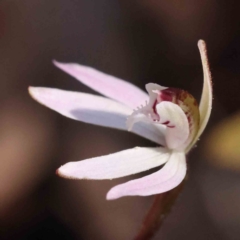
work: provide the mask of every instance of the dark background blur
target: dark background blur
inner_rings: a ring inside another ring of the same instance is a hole
[[[141,221],[154,197],[129,197],[110,202],[105,200],[106,192],[113,186],[130,178],[107,181],[71,181],[55,176],[55,170],[64,163],[115,152],[136,146],[153,146],[151,143],[130,133],[85,124],[68,119],[36,103],[29,96],[27,90],[28,85],[53,87],[88,92],[93,92],[53,66],[52,59],[67,62],[78,62],[122,78],[134,83],[143,89],[147,82],[155,82],[165,86],[183,88],[189,91],[199,100],[202,86],[202,69],[197,44],[198,39],[204,39],[207,43],[214,84],[214,106],[210,122],[197,147],[189,155],[189,179],[178,201],[163,227],[154,239],[176,240],[227,240],[240,240],[240,118],[238,114],[240,102],[240,20],[239,7],[233,1],[215,0],[171,0],[165,1],[151,0],[0,0],[0,239],[17,240],[44,240],[48,239],[69,240],[111,240],[132,239],[139,228]]]

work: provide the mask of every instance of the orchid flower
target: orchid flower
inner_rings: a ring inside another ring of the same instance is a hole
[[[110,200],[133,195],[145,196],[162,193],[171,190],[180,184],[186,176],[187,167],[186,160],[186,155],[194,145],[205,128],[210,116],[212,105],[212,92],[211,77],[208,62],[205,42],[201,39],[198,43],[200,52],[204,76],[202,96],[199,107],[193,96],[186,91],[180,89],[164,87],[154,83],[148,83],[146,87],[147,93],[135,86],[125,81],[101,72],[93,68],[72,63],[67,64],[54,61],[56,66],[89,87],[105,96],[105,97],[90,94],[40,87],[30,87],[29,92],[36,101],[69,118],[92,124],[124,130],[129,130],[156,143],[159,147],[137,147],[104,156],[97,157],[76,162],[70,162],[57,169],[60,176],[72,179],[94,179],[98,180],[119,178],[151,169],[163,165],[161,169],[149,175],[113,187],[107,194],[107,199]]]

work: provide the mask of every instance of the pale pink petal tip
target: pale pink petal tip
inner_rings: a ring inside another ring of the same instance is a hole
[[[78,65],[74,63],[71,63],[59,62],[55,60],[52,61],[55,66],[63,71],[79,80],[80,80],[79,77],[81,78],[81,75],[77,72],[76,68]]]
[[[67,63],[63,63],[59,62],[58,61],[54,59],[53,61],[52,59],[52,61],[55,66],[59,68],[63,68]]]
[[[113,188],[107,193],[106,198],[108,200],[115,200],[119,198],[121,197],[118,197],[122,194],[121,193],[118,188]]]
[[[57,173],[55,174],[59,176],[62,177],[61,173],[58,168],[55,173]]]
[[[205,47],[206,44],[204,40],[200,39],[198,42],[198,47],[200,48]]]
[[[37,100],[37,96],[39,92],[37,87],[35,87],[29,86],[28,89],[28,91],[30,95],[33,99]]]
[[[69,164],[66,164],[62,166],[56,170],[56,174],[61,177],[71,179],[77,179],[75,178],[72,176],[71,175],[71,169],[68,168]]]
[[[60,169],[61,169],[61,167],[56,170],[56,175],[60,176],[61,177],[65,177],[67,176],[63,175]]]
[[[28,90],[29,94],[32,95],[33,90],[34,92],[34,87],[30,86],[29,85]]]

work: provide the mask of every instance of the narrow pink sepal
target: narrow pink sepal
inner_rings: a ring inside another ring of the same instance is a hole
[[[148,100],[148,95],[143,91],[137,87],[130,83],[123,80],[99,71],[93,68],[73,63],[62,63],[55,61],[52,62],[59,68],[72,76],[84,84],[98,92],[106,96],[124,104],[131,108],[135,108],[142,104]]]
[[[126,124],[125,124],[127,116],[131,113],[131,109],[124,105],[107,98],[95,95],[84,93],[68,91],[58,89],[38,87],[29,87],[29,93],[36,101],[65,116],[73,119],[82,121],[88,123],[121,129],[126,129]]]
[[[168,150],[160,147],[156,148],[140,147],[136,147],[134,148],[125,150],[115,153],[107,155],[84,160],[76,162],[70,162],[62,166],[58,169],[57,174],[63,177],[73,179],[93,179],[97,180],[108,179],[112,179],[122,177],[148,170],[155,167],[159,166],[165,163],[169,158],[170,154]]]
[[[58,89],[39,87],[29,87],[29,93],[35,100],[53,110],[67,117],[84,122],[98,125],[102,126],[115,128],[123,130],[127,130],[126,125],[127,116],[131,114],[132,110],[128,107],[120,103],[110,99],[100,96],[84,93],[68,91]],[[133,127],[132,132],[150,140],[161,145],[165,145],[164,134],[160,133],[155,125],[139,122]]]
[[[125,196],[132,196],[136,195],[143,196],[158,194],[169,191],[177,186],[182,182],[185,177],[186,173],[186,165],[185,154],[182,152],[173,152],[170,157],[168,162],[166,163],[164,167],[155,173],[139,179],[133,180],[123,184],[118,185],[114,187],[108,192],[107,196],[107,200],[113,200]]]

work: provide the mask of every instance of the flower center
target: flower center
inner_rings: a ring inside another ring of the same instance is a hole
[[[129,129],[129,131],[136,122],[142,121],[157,125],[161,124],[161,128],[158,130],[163,130],[162,126],[165,126],[165,128],[175,128],[177,123],[175,119],[166,118],[165,116],[160,116],[157,110],[157,106],[162,102],[166,101],[167,102],[171,102],[177,105],[182,109],[186,116],[188,121],[189,133],[188,137],[184,145],[185,147],[188,146],[196,135],[199,127],[199,121],[200,117],[199,114],[199,110],[197,102],[193,96],[186,91],[180,89],[172,88],[161,87],[160,85],[150,83],[145,86],[149,94],[149,102],[144,105],[142,105],[135,110],[133,112],[129,117],[127,121],[127,125]],[[164,121],[161,120],[164,119]]]

